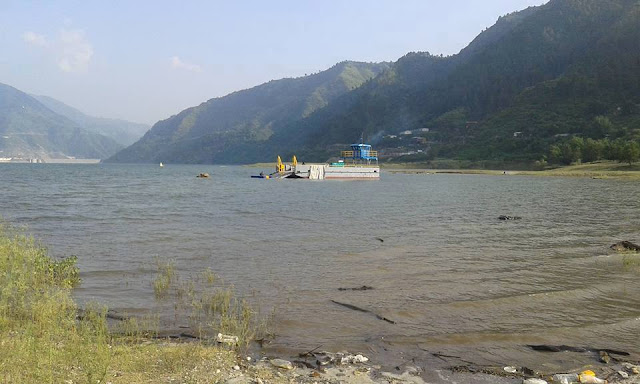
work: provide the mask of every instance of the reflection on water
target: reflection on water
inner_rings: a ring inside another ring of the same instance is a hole
[[[624,256],[611,252],[607,246],[622,239],[640,241],[640,185],[630,181],[504,176],[383,174],[381,181],[353,182],[336,181],[256,180],[248,177],[257,170],[241,167],[183,166],[0,164],[0,215],[14,225],[25,225],[57,255],[78,254],[84,284],[75,292],[79,301],[95,300],[131,313],[164,310],[165,327],[176,327],[172,306],[154,302],[152,284],[156,258],[174,260],[179,273],[186,276],[210,268],[259,306],[276,309],[276,339],[269,347],[273,352],[285,353],[316,348],[359,350],[393,363],[408,356],[436,364],[433,352],[465,357],[479,363],[523,362],[538,358],[525,344],[563,344],[640,351],[640,271],[624,264]],[[393,320],[394,325],[335,304],[331,300],[352,304]],[[339,287],[358,287],[364,285],[375,287],[366,291],[338,291]],[[497,221],[499,215],[523,216],[522,221]],[[210,179],[195,178],[200,171],[212,174]]]

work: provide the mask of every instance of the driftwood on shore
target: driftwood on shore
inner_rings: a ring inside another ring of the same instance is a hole
[[[349,304],[340,302],[334,300],[330,300],[334,303],[359,312],[369,313],[375,316],[380,320],[382,320],[391,324],[396,324],[396,322],[380,315],[365,309]]]

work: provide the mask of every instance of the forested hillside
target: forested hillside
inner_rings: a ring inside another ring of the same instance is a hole
[[[342,62],[325,71],[303,77],[277,80],[246,90],[236,92],[224,97],[212,99],[196,107],[190,108],[177,115],[156,123],[141,140],[112,157],[109,161],[128,162],[170,162],[193,163],[230,162],[251,162],[273,157],[273,136],[290,122],[303,120],[341,95],[355,89],[387,68],[388,64]]]
[[[437,157],[481,161],[531,163],[562,162],[603,158],[620,158],[621,148],[634,145],[640,136],[640,3],[636,0],[551,0],[547,4],[500,17],[494,26],[485,30],[457,55],[445,57],[424,53],[409,53],[391,65],[374,66],[346,62],[319,74],[303,78],[279,80],[208,102],[157,124],[142,140],[113,158],[117,161],[248,162],[271,160],[277,153],[288,156],[294,153],[310,161],[324,161],[340,146],[364,138],[379,148],[385,161],[426,161]],[[596,155],[582,155],[588,138],[600,142]]]
[[[423,69],[410,72],[404,76],[396,76],[406,65],[407,57],[398,61],[391,70],[373,81],[370,87],[364,87],[352,103],[341,103],[321,111],[309,121],[308,130],[315,133],[306,144],[310,147],[315,143],[347,142],[356,140],[363,130],[368,137],[392,134],[408,129],[429,128],[429,133],[424,134],[423,157],[412,157],[416,160],[438,157],[486,160],[532,161],[547,156],[551,144],[575,135],[588,137],[630,140],[638,138],[640,90],[640,6],[636,0],[554,0],[543,6],[500,18],[496,25],[483,33],[467,48],[458,55],[444,58],[414,54],[410,55],[424,67],[432,68],[439,61],[440,75],[425,84],[420,82],[432,78],[432,71]],[[390,147],[407,145],[399,139],[385,140],[379,144]]]

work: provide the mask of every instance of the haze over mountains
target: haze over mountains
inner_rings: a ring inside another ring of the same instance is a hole
[[[144,125],[117,120],[96,118],[85,115],[79,111],[56,100],[45,96],[31,96],[10,86],[0,83],[0,158],[39,159],[46,161],[54,159],[80,158],[87,159],[99,159],[109,157],[141,136],[148,127]]]
[[[640,5],[637,0],[552,0],[547,4],[500,17],[495,25],[484,31],[459,54],[447,57],[435,56],[428,53],[410,53],[391,64],[343,62],[324,72],[296,79],[283,79],[214,99],[157,123],[141,140],[108,160],[122,162],[243,163],[273,160],[276,154],[288,156],[294,153],[307,160],[324,161],[338,146],[359,140],[361,136],[387,150],[409,145],[396,136],[399,132],[424,128],[418,139],[424,159],[437,155],[451,158],[531,161],[545,156],[551,144],[571,135],[598,138],[639,139],[640,117]]]
[[[111,138],[123,146],[128,146],[132,144],[142,137],[146,131],[150,130],[150,126],[146,124],[136,123],[120,119],[103,118],[90,116],[85,114],[77,109],[70,106],[48,96],[31,95],[54,112],[68,118],[87,130]]]

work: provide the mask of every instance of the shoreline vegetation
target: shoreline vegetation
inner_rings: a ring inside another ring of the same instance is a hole
[[[157,320],[110,316],[107,308],[98,304],[89,304],[82,310],[72,299],[72,288],[81,283],[75,256],[57,260],[50,257],[46,248],[26,233],[0,222],[0,382],[13,383],[193,383],[424,383],[422,368],[408,365],[398,372],[385,372],[361,355],[312,351],[300,355],[298,360],[289,361],[278,358],[253,359],[247,347],[251,341],[268,336],[262,319],[209,269],[196,279],[182,280],[171,262],[158,261],[157,278],[152,283],[157,300],[178,299],[177,303],[190,309],[190,318],[196,322],[190,328],[198,335],[181,338],[162,337],[157,330]],[[470,367],[445,373],[460,383],[488,382],[497,383],[520,383],[525,378],[549,378],[551,374],[534,372],[524,367]],[[637,383],[639,365],[634,360],[598,370],[613,383]],[[626,380],[616,370],[628,371]],[[433,371],[442,379],[441,371]],[[215,332],[227,332],[230,336]]]

